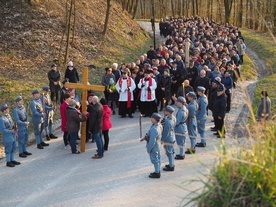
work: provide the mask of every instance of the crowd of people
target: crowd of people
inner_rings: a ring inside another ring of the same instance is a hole
[[[81,122],[87,122],[87,141],[97,142],[97,153],[92,157],[98,159],[103,157],[104,151],[108,150],[109,136],[109,130],[112,126],[110,119],[111,114],[132,118],[134,113],[138,110],[142,116],[151,118],[153,124],[147,134],[147,149],[156,172],[150,174],[150,178],[160,178],[160,155],[159,140],[160,138],[169,160],[169,164],[165,166],[164,171],[174,171],[174,159],[183,160],[186,154],[194,154],[197,147],[206,147],[205,127],[208,111],[212,113],[214,125],[211,129],[218,138],[225,138],[224,122],[225,114],[231,111],[231,93],[236,84],[240,74],[239,70],[242,63],[246,47],[239,29],[227,24],[218,24],[210,20],[195,17],[193,18],[172,18],[160,21],[160,35],[166,36],[166,41],[162,42],[157,49],[150,45],[149,51],[141,56],[131,63],[114,64],[109,68],[105,68],[105,73],[102,78],[102,85],[105,86],[104,98],[100,99],[91,92],[87,98],[87,109],[85,113],[80,112],[81,102],[74,88],[65,88],[65,82],[79,83],[79,75],[71,60],[69,63],[62,83],[61,74],[56,64],[52,65],[48,75],[49,85],[42,88],[42,95],[37,89],[32,92],[33,96],[30,106],[32,113],[31,121],[34,127],[34,132],[38,150],[50,145],[43,139],[43,131],[47,140],[56,139],[52,129],[54,112],[60,100],[61,129],[64,133],[63,137],[65,149],[71,149],[72,154],[80,154],[76,146]],[[13,110],[15,125],[9,113],[9,106],[5,103],[1,108],[3,115],[0,120],[0,128],[3,133],[7,166],[12,167],[19,164],[14,158],[14,152],[16,148],[15,137],[18,136],[19,156],[24,157],[31,155],[26,149],[29,121],[22,97],[18,96],[15,100],[18,106]],[[186,133],[191,141],[191,147],[185,151]],[[176,140],[180,152],[174,157],[174,149],[173,145]],[[200,142],[196,143],[197,134],[202,138]],[[185,44],[189,44],[189,51],[185,51]],[[157,111],[164,111],[164,119]],[[178,109],[176,115],[172,115],[176,107]],[[263,93],[263,100],[267,97],[267,93]],[[188,53],[189,59],[185,59]]]

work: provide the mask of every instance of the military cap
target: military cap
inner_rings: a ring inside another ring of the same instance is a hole
[[[39,93],[40,93],[38,89],[36,89],[32,91],[32,95]]]
[[[162,118],[160,114],[156,113],[153,113],[151,117],[153,118],[158,122],[159,122],[161,118]]]
[[[172,113],[176,110],[171,106],[170,105],[166,106],[166,109],[165,110],[171,113]]]
[[[193,92],[189,92],[187,95],[187,96],[192,98],[195,99],[196,99],[196,94]]]
[[[21,96],[17,96],[15,99],[15,102],[18,102],[22,100],[22,97]]]
[[[219,84],[218,89],[217,87],[217,92],[225,91],[224,90],[224,85],[223,84]]]
[[[43,88],[43,91],[49,91],[50,89],[50,87],[48,86],[43,86],[42,90]]]
[[[1,109],[2,112],[6,110],[6,109],[10,107],[6,104],[2,104]]]
[[[187,103],[186,102],[185,98],[183,96],[179,96],[177,99],[177,102],[179,102],[183,104]]]
[[[202,86],[198,86],[197,89],[197,91],[201,91],[204,92],[206,89],[203,87]]]

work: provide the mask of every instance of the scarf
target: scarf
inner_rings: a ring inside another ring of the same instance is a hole
[[[127,92],[127,108],[131,108],[131,93],[129,89]],[[130,77],[127,77],[127,88],[128,90],[131,85],[131,81]],[[121,89],[122,86],[123,78],[120,78],[119,81],[119,86]]]

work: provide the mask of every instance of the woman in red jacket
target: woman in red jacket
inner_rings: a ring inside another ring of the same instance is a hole
[[[109,138],[109,130],[112,126],[112,124],[110,118],[111,114],[111,110],[107,104],[107,102],[105,98],[102,98],[100,101],[101,105],[102,103],[103,109],[103,118],[102,133],[104,137],[104,150],[106,151],[108,150]]]

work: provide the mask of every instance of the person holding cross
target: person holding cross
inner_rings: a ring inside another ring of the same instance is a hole
[[[132,107],[134,98],[133,95],[133,91],[135,90],[136,86],[136,85],[132,78],[128,76],[127,75],[126,71],[122,71],[122,75],[117,82],[116,87],[117,92],[118,90],[119,96],[119,110],[122,118],[126,117],[126,114],[128,114],[129,118],[133,118],[132,113]]]

